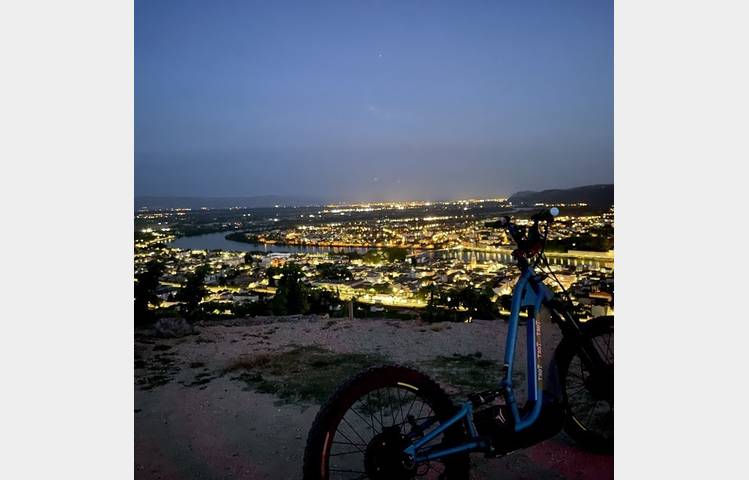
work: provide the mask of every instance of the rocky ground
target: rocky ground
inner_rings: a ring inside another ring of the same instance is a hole
[[[135,478],[151,479],[300,479],[306,435],[321,403],[343,379],[370,364],[386,361],[410,365],[432,375],[455,397],[496,383],[506,330],[504,321],[475,321],[471,323],[424,324],[420,322],[365,319],[346,320],[311,317],[268,317],[200,325],[192,335],[170,339],[156,337],[152,331],[136,331],[135,345]],[[478,454],[472,455],[474,479],[613,479],[613,456],[583,452],[563,433],[551,440],[501,459],[486,459]],[[553,326],[544,325],[544,352],[549,356],[560,337]],[[521,372],[515,378],[522,398],[524,378]],[[517,355],[524,356],[521,340]]]

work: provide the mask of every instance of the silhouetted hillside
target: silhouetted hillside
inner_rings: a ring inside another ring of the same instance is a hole
[[[524,206],[532,206],[538,203],[553,204],[563,203],[567,204],[574,203],[586,203],[588,206],[598,208],[608,208],[614,204],[614,184],[603,184],[601,185],[594,185],[565,189],[558,189],[546,190],[538,192],[528,191],[517,192],[508,199],[513,205]]]

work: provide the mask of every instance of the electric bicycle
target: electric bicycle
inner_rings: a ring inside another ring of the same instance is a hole
[[[613,316],[599,317],[582,323],[573,313],[572,302],[560,281],[562,295],[556,295],[543,281],[549,277],[556,278],[544,254],[549,228],[560,211],[553,207],[533,215],[529,226],[517,225],[507,216],[487,225],[506,229],[518,248],[513,252],[520,274],[513,291],[502,369],[496,389],[472,394],[458,407],[435,381],[417,370],[397,365],[381,365],[365,370],[342,384],[320,410],[309,433],[304,457],[303,476],[305,480],[351,479],[398,480],[421,478],[469,480],[470,453],[479,452],[489,457],[502,456],[550,438],[563,430],[587,449],[613,451],[614,364],[613,359]],[[517,400],[512,381],[521,310],[529,312],[525,324],[527,391],[523,405]],[[560,328],[563,336],[554,353],[547,372],[543,365],[540,311],[548,308],[552,322]]]

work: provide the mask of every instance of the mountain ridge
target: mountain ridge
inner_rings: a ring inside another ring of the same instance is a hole
[[[521,206],[532,206],[538,203],[552,204],[555,203],[586,203],[589,207],[606,208],[614,205],[614,184],[596,184],[570,188],[566,189],[551,189],[540,191],[520,191],[513,194],[507,199],[511,204]]]

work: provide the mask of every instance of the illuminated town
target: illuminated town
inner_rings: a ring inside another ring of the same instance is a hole
[[[297,207],[278,205],[269,208],[189,209],[141,209],[135,215],[135,277],[156,261],[162,267],[154,297],[147,306],[157,317],[178,313],[182,303],[179,293],[188,278],[200,269],[204,285],[199,304],[204,318],[290,313],[272,303],[286,265],[298,266],[301,281],[313,291],[328,291],[328,301],[312,312],[332,316],[375,316],[401,318],[422,318],[427,311],[441,319],[469,321],[473,318],[504,318],[508,313],[510,294],[518,273],[512,257],[513,246],[504,231],[488,228],[485,224],[501,215],[512,215],[520,225],[528,222],[529,215],[552,204],[514,205],[502,198],[440,202],[403,202]],[[556,291],[567,289],[582,319],[613,313],[613,238],[614,208],[592,209],[584,203],[556,204],[562,211],[550,230],[547,257],[556,281],[546,280]]]

